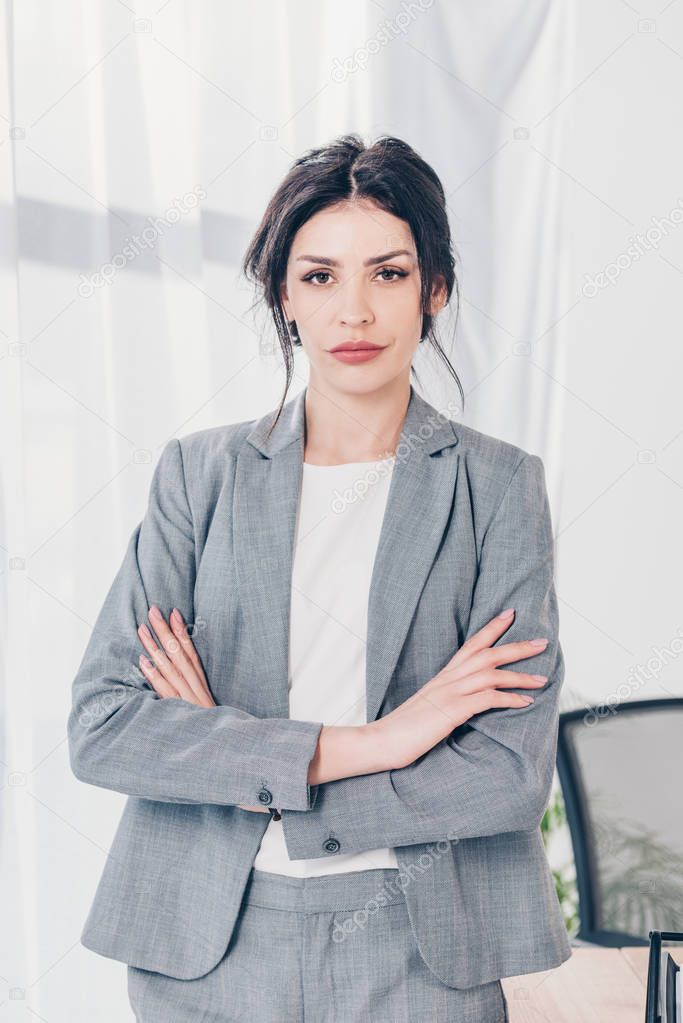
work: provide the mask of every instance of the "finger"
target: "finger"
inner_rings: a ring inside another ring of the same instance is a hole
[[[508,663],[529,658],[541,653],[547,648],[548,642],[548,638],[542,638],[540,644],[534,639],[513,642],[494,647],[488,652],[488,661],[495,665]]]
[[[172,685],[178,696],[190,702],[197,702],[192,690],[182,675],[164,652],[156,643],[145,625],[141,625],[138,630],[138,634],[148,654],[167,682]]]
[[[189,632],[180,612],[177,608],[173,608],[169,620],[172,631],[181,644],[183,650],[190,661],[198,676],[206,686],[208,691],[208,685],[202,664]]]
[[[531,696],[493,689],[485,689],[470,695],[466,699],[467,718],[493,708],[524,708],[533,706],[534,700]]]
[[[184,681],[196,697],[196,701],[204,705],[214,705],[206,684],[198,674],[192,660],[188,657],[186,647],[188,643],[194,649],[188,633],[185,643],[180,639],[165,620],[158,608],[154,604],[149,613],[149,619],[156,631],[164,651],[169,659],[182,676]]]
[[[465,659],[461,659],[459,655],[464,647],[451,660],[447,666],[449,670],[455,669],[458,677],[483,669],[530,658],[537,655],[546,649],[548,642],[545,638],[541,645],[536,645],[534,640],[526,640],[478,650]]]
[[[549,679],[545,676],[511,670],[495,669],[490,669],[472,673],[472,674],[458,680],[458,688],[460,692],[469,693],[499,688],[506,689],[511,688],[532,689],[537,690],[546,686]]]
[[[185,656],[188,667],[188,679],[195,692],[203,694],[208,705],[212,706],[216,705],[210,690],[200,659],[188,630],[179,612],[174,608],[169,618],[170,627],[176,640],[180,645]]]
[[[172,685],[168,682],[157,668],[145,656],[141,654],[139,658],[139,665],[143,674],[159,695],[165,698],[178,697],[178,694]]]
[[[495,669],[494,679],[493,684],[495,688],[523,688],[540,689],[546,686],[548,682],[548,676],[511,670]]]
[[[509,627],[515,616],[515,608],[510,608],[503,611],[465,641],[459,649],[458,654],[464,652],[468,656],[491,646]]]
[[[185,677],[201,705],[211,707],[216,705],[211,692],[200,660],[188,631],[181,617],[175,617],[176,608],[169,617],[169,623],[174,639],[169,643],[169,647],[179,644],[182,651],[182,657],[177,658],[179,669],[184,672]]]
[[[187,656],[180,641],[171,629],[157,607],[153,605],[148,615],[149,620],[158,636],[163,652],[182,680],[180,692],[187,699],[182,690],[191,692],[195,697],[189,701],[204,706],[211,706],[215,705],[208,690],[197,674],[193,665]],[[172,678],[173,683],[178,688],[176,680]]]

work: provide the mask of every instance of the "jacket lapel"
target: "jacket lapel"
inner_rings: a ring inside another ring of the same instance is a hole
[[[366,654],[366,721],[373,721],[377,716],[409,630],[410,624],[453,508],[459,453],[453,449],[458,439],[452,424],[416,393],[411,384],[409,403],[399,443],[370,584],[368,603],[368,636]],[[233,511],[234,551],[237,579],[250,640],[269,683],[262,705],[267,716],[289,717],[289,619],[295,527],[302,482],[305,433],[305,388],[284,406],[278,424],[268,437],[272,412],[256,422],[237,458]]]
[[[399,454],[404,448],[399,445],[377,550],[369,591],[366,663],[367,722],[373,721],[377,716],[406,638],[420,596],[448,523],[453,505],[459,458],[455,450],[446,458],[430,453],[427,445],[418,444],[405,460]],[[455,436],[449,426],[450,442],[442,430],[439,443],[455,444]]]

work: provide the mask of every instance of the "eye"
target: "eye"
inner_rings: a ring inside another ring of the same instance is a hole
[[[325,277],[329,277],[330,273],[327,271],[318,271],[310,274],[303,278],[304,281],[309,281],[313,284],[314,279],[321,276]],[[327,283],[325,280],[323,284]]]
[[[396,275],[390,280],[395,280],[407,276],[407,272],[396,269],[388,268],[382,268],[379,272],[379,274],[391,274]],[[392,282],[386,278],[382,278],[388,283]]]

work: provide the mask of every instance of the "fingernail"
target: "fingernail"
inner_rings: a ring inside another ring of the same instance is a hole
[[[154,617],[161,617],[161,613],[157,606],[156,605],[152,605],[150,609],[150,614]]]
[[[540,674],[533,674],[532,677],[536,680],[540,682],[546,682],[548,677]]]
[[[546,638],[538,638],[530,641],[532,646],[538,647],[542,647],[546,645],[548,641]]]
[[[529,703],[530,703],[534,702],[534,698],[526,695],[525,693],[524,695],[524,699]]]
[[[173,608],[172,613],[172,615],[177,621],[181,622],[182,620],[181,616],[177,608]]]
[[[148,629],[146,625],[142,624],[143,625],[140,625],[138,629],[138,633],[142,633],[143,634],[147,637],[151,639],[151,634]]]
[[[504,619],[510,617],[514,612],[514,608],[508,608],[500,613],[500,614],[496,616],[499,619]]]

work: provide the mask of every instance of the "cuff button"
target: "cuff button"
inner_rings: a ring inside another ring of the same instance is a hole
[[[324,842],[323,847],[326,851],[330,853],[334,853],[338,852],[340,848],[340,842],[333,838],[329,838]]]
[[[264,788],[259,791],[258,796],[258,800],[262,803],[267,805],[271,803],[273,798],[271,793],[268,789]]]

